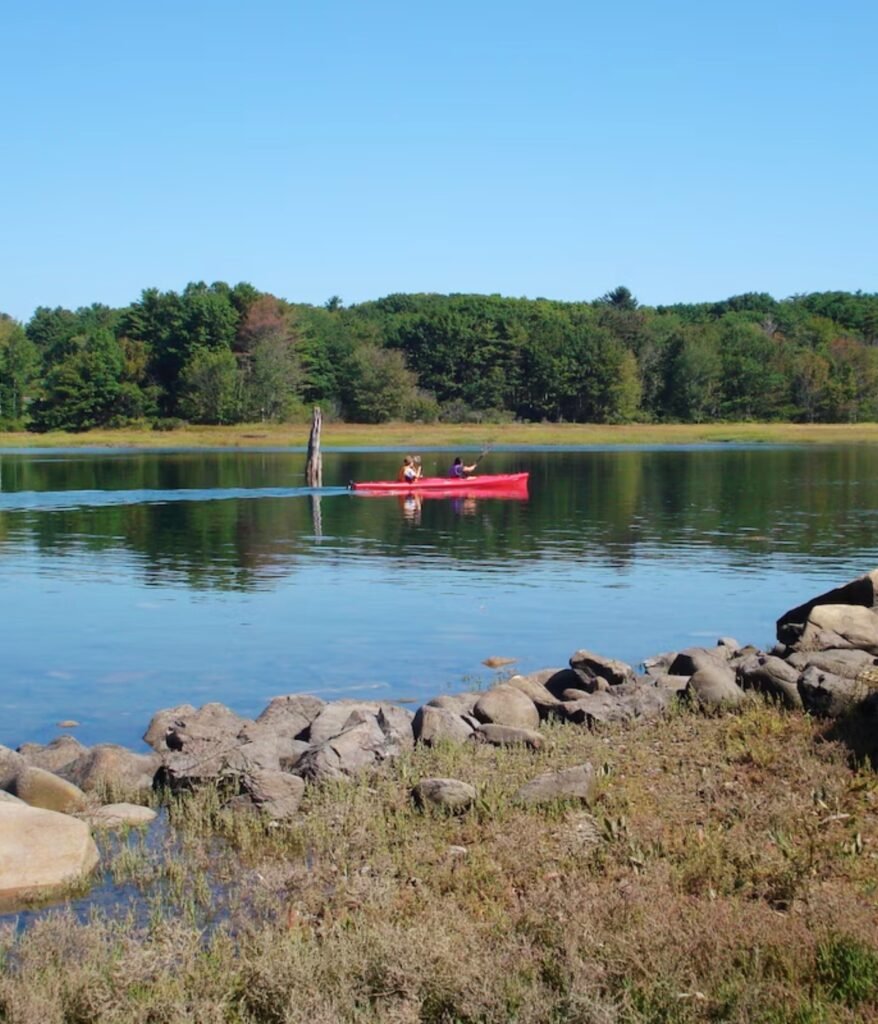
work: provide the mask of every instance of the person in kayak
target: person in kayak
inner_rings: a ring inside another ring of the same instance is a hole
[[[406,455],[403,460],[403,464],[398,474],[397,481],[405,483],[412,483],[421,477],[422,473],[422,469],[419,458],[417,461],[410,455]]]
[[[474,472],[477,467],[476,463],[469,465],[464,465],[460,457],[456,457],[450,471],[449,476],[453,478],[463,478]]]

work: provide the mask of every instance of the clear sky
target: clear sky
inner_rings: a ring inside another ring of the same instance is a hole
[[[823,289],[878,291],[878,4],[873,0],[664,0],[595,3],[590,0],[246,0],[0,0],[0,139],[0,310],[27,321],[36,306],[127,305],[147,287],[180,290],[190,281],[243,281],[292,301],[320,303],[337,294],[348,304],[398,292],[470,292],[588,301],[623,283],[645,304],[716,300],[747,291],[768,291],[777,298]]]

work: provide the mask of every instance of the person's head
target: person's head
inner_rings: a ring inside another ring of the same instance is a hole
[[[412,465],[413,461],[412,456],[408,455],[404,455],[403,463],[406,467]]]
[[[453,465],[456,466],[462,465],[462,461],[460,457],[455,457]]]

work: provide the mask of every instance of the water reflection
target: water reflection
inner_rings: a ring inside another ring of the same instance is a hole
[[[417,526],[418,559],[442,562],[498,560],[513,563],[576,559],[621,568],[657,553],[723,550],[742,562],[796,553],[803,558],[828,558],[874,545],[878,499],[878,457],[866,446],[833,449],[763,448],[565,452],[492,452],[495,472],[531,471],[530,496],[517,502],[519,495],[401,496],[390,499],[351,494],[340,482],[349,479],[390,477],[397,467],[398,453],[326,453],[324,477],[329,485],[318,494],[301,486],[302,455],[288,452],[137,453],[45,456],[25,453],[0,456],[0,554],[31,550],[38,572],[41,558],[56,559],[124,554],[150,583],[181,582],[196,588],[244,589],[265,587],[312,555],[314,538],[330,537],[356,557],[402,555]],[[423,456],[427,475],[445,467],[445,453]],[[461,531],[453,524],[478,519],[484,529]]]

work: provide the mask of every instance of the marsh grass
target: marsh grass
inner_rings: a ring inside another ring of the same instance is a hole
[[[718,443],[794,443],[823,444],[878,443],[878,423],[838,424],[745,423],[671,424],[630,424],[624,425],[531,423],[491,424],[418,424],[396,423],[370,425],[323,422],[323,444],[325,448],[368,446],[407,448],[432,447],[483,447],[487,445],[612,445]],[[182,425],[172,430],[155,431],[148,427],[93,430],[80,433],[53,432],[43,433],[12,432],[0,434],[1,447],[79,447],[83,446],[153,448],[204,447],[307,447],[311,422],[294,424],[247,424],[211,427]]]
[[[754,701],[738,712],[706,718],[678,713],[666,721],[593,731],[546,725],[544,751],[476,746],[419,749],[355,782],[308,790],[298,820],[280,827],[227,808],[221,794],[207,790],[171,802],[160,851],[145,842],[116,850],[109,869],[139,888],[150,912],[145,919],[97,913],[84,925],[64,911],[47,914],[18,936],[10,927],[0,937],[0,1021],[27,1024],[63,1022],[447,1022],[585,1022],[597,1024],[721,1022],[846,1022],[878,1020],[878,921],[876,917],[876,777],[852,765],[850,750],[820,734],[808,717]],[[541,772],[587,761],[597,770],[598,795],[590,808],[562,802],[543,808],[521,807],[512,798],[518,786]],[[416,811],[408,794],[418,779],[435,775],[462,778],[477,787],[478,803],[463,815]]]

